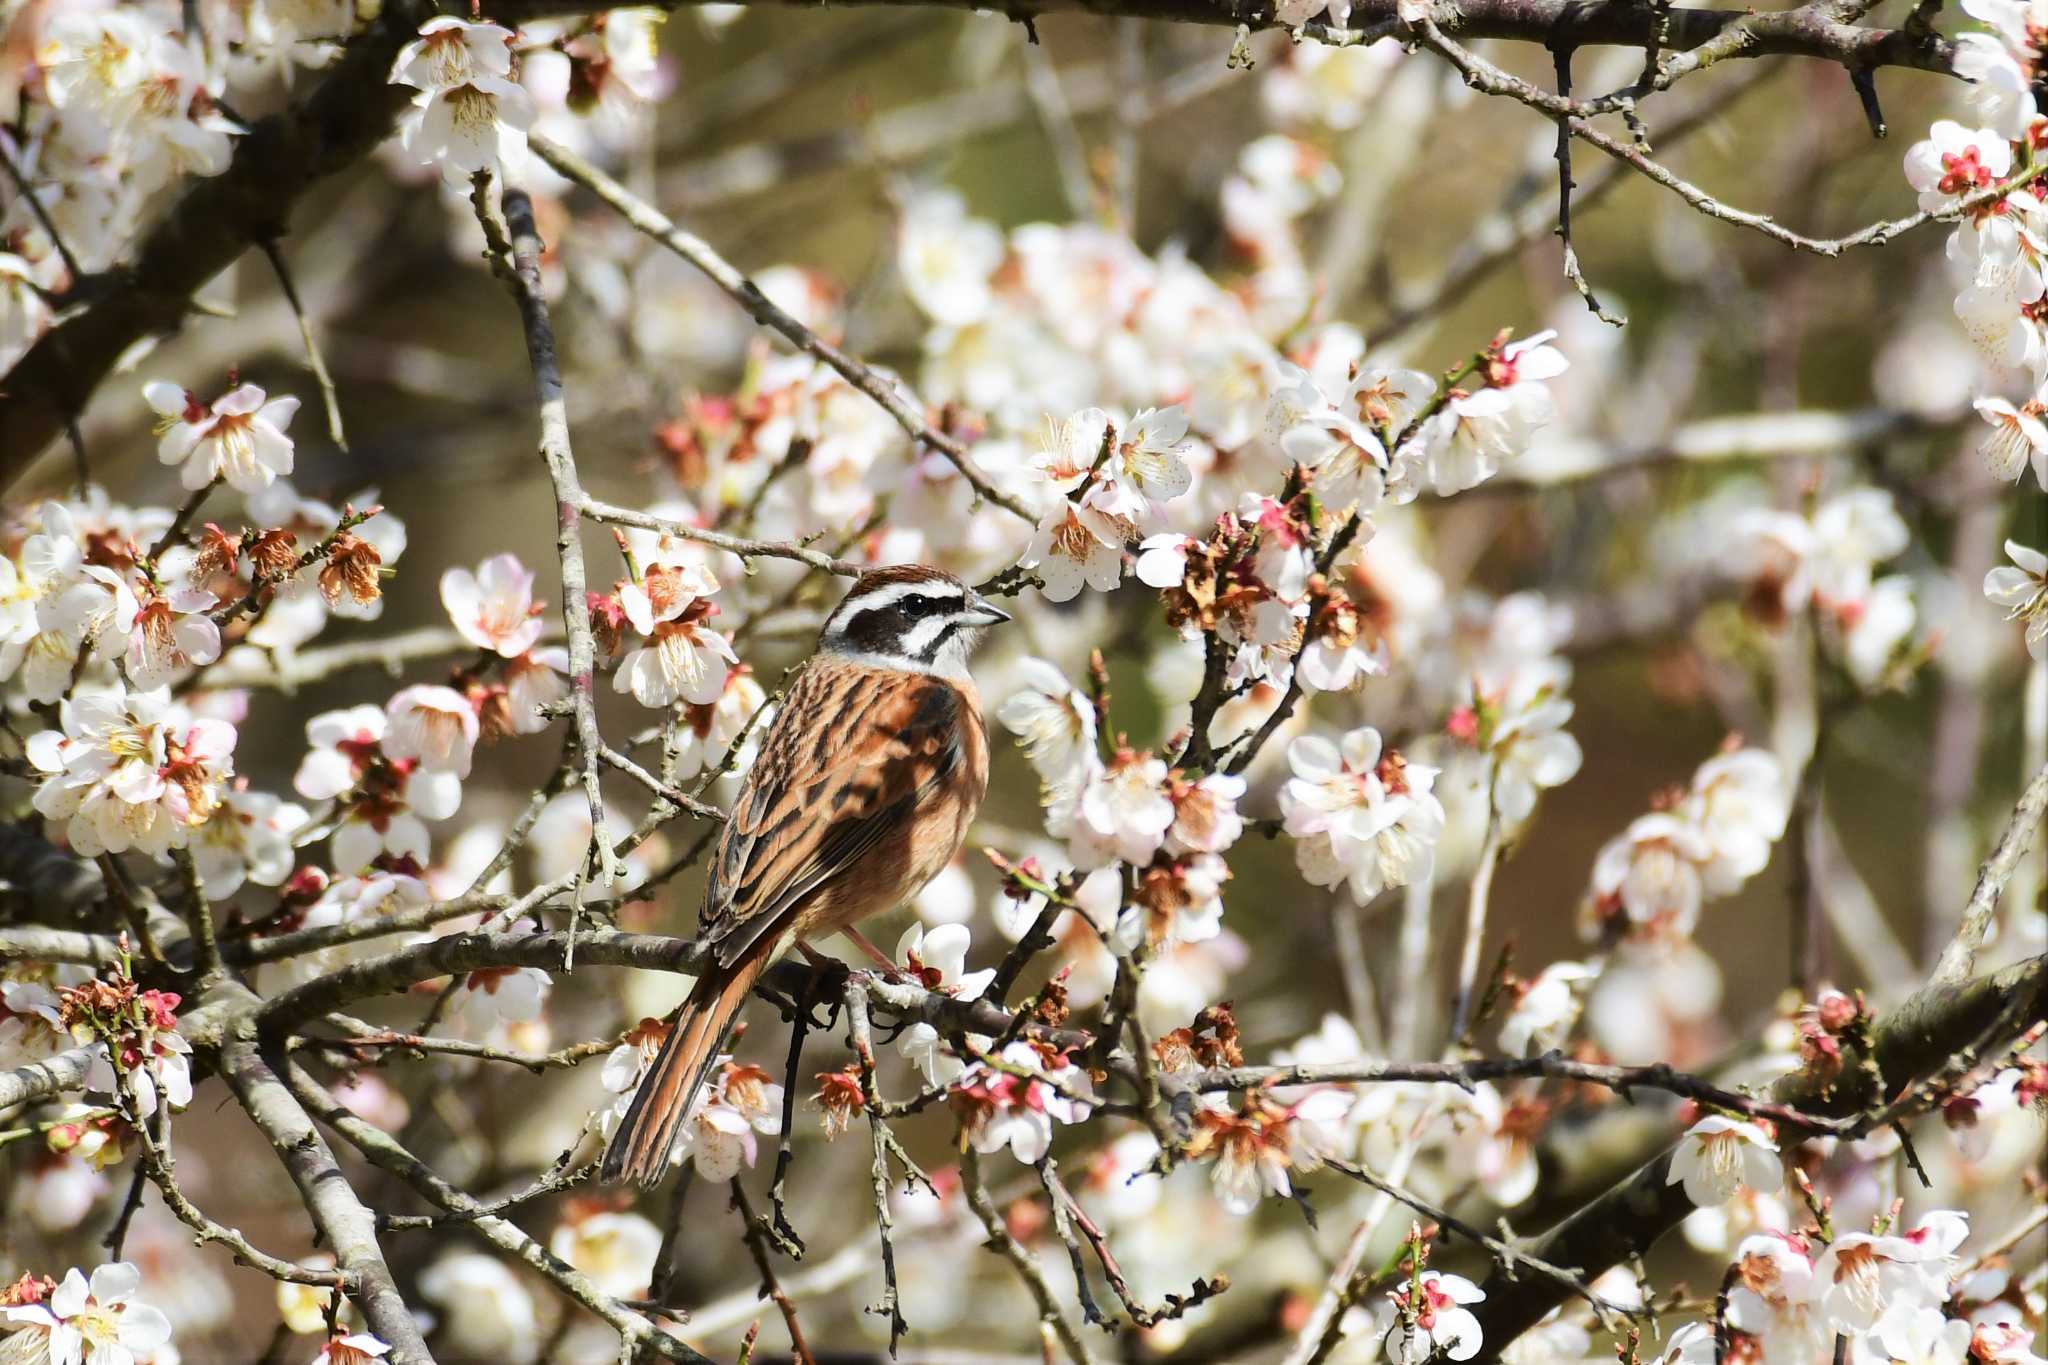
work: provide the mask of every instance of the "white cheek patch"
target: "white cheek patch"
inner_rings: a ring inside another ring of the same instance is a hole
[[[903,640],[903,653],[921,660],[937,639],[955,623],[947,617],[932,617],[916,623]]]

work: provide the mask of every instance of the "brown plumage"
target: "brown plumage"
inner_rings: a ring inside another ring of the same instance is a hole
[[[711,956],[605,1152],[602,1179],[652,1185],[666,1172],[678,1133],[742,1004],[762,971],[795,944],[825,938],[913,897],[956,853],[987,788],[987,731],[964,659],[979,628],[1008,617],[936,569],[907,566],[872,572],[859,580],[826,624],[818,653],[800,673],[766,735],[723,830],[708,878],[698,935]]]

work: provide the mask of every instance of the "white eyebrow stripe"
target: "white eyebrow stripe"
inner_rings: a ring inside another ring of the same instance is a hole
[[[945,616],[934,616],[918,622],[902,642],[902,652],[914,658],[920,658],[939,636],[955,626],[955,619]]]

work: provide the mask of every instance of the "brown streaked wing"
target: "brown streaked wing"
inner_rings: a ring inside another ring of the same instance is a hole
[[[734,959],[770,927],[783,921],[909,815],[930,787],[945,780],[961,757],[956,742],[962,704],[958,691],[940,679],[818,661],[805,668],[773,723],[720,841],[700,921],[700,934],[722,962]]]

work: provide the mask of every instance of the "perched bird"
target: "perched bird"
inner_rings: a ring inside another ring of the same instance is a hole
[[[987,730],[966,662],[981,629],[1011,618],[942,570],[910,565],[877,569],[861,576],[823,625],[816,653],[805,665],[768,730],[725,825],[708,877],[698,935],[709,957],[604,1154],[602,1179],[652,1185],[665,1173],[678,1134],[741,1006],[761,973],[791,947],[843,933],[886,968],[890,961],[853,929],[858,920],[903,904],[948,864],[958,850],[987,789]]]

